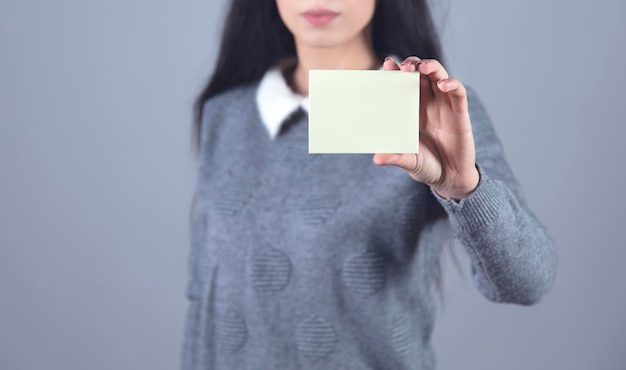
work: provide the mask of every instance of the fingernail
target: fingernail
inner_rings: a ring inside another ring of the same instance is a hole
[[[388,57],[387,56],[384,60],[384,62],[386,62],[392,60],[392,58]]]

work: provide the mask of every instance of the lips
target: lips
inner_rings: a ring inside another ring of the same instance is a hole
[[[339,13],[331,11],[327,9],[312,9],[306,11],[302,13],[302,16],[310,23],[315,26],[322,26],[327,24],[339,15]]]

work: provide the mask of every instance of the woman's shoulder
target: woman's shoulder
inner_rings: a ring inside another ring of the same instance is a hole
[[[219,93],[211,97],[204,102],[202,108],[202,117],[208,116],[225,111],[239,111],[245,106],[255,102],[255,93],[258,86],[258,82],[250,83],[250,84],[235,86]]]
[[[482,104],[479,96],[476,90],[470,85],[464,84],[466,91],[468,103],[471,105],[480,105]]]
[[[473,87],[468,85],[465,85],[467,95],[468,109],[474,128],[480,127],[486,125],[491,127],[491,121],[488,114],[486,109],[479,95]]]
[[[216,137],[217,133],[226,130],[237,130],[242,124],[246,124],[252,118],[258,115],[255,98],[258,82],[257,82],[230,88],[211,97],[202,104],[199,133],[199,140],[201,147]]]

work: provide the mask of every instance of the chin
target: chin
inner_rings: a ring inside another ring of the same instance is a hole
[[[318,32],[315,34],[309,34],[304,37],[300,38],[301,43],[310,47],[317,48],[330,48],[338,46],[344,44],[346,41],[339,37],[335,34],[331,35],[327,33]]]

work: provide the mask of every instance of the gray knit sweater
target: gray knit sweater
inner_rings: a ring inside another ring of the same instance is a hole
[[[557,262],[551,239],[527,207],[487,115],[474,93],[469,91],[470,112],[475,137],[477,162],[481,176],[479,186],[471,196],[459,203],[438,197],[429,187],[414,181],[400,168],[373,166],[370,155],[311,155],[307,153],[307,115],[302,111],[292,116],[280,135],[272,141],[264,128],[255,103],[257,84],[233,89],[209,100],[205,105],[201,134],[188,296],[190,301],[183,350],[183,369],[435,369],[435,358],[430,343],[435,311],[432,288],[441,247],[454,236],[460,240],[471,257],[474,280],[481,293],[492,301],[525,304],[536,303],[552,284]]]

